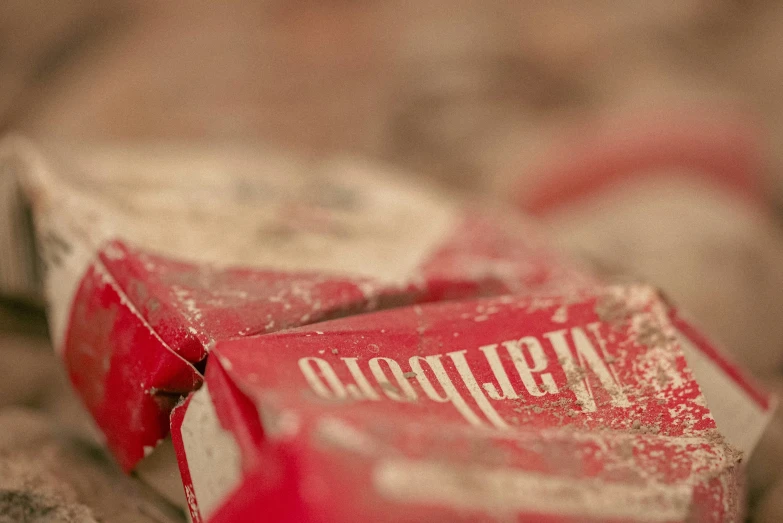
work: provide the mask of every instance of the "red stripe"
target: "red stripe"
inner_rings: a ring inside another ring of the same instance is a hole
[[[635,115],[620,121],[600,124],[595,128],[584,127],[574,132],[574,136],[550,151],[551,162],[535,174],[541,184],[532,192],[517,191],[517,202],[525,210],[534,214],[543,215],[597,192],[616,185],[633,176],[646,176],[669,168],[706,178],[731,190],[734,194],[758,203],[765,199],[760,176],[762,161],[758,146],[760,132],[744,116],[716,116],[691,110],[681,113]]]
[[[763,410],[769,410],[771,403],[771,396],[754,382],[754,380],[743,372],[740,367],[731,361],[714,346],[706,337],[680,316],[676,310],[671,310],[670,318],[675,327],[691,341],[694,345],[699,350],[720,368],[735,383],[748,394],[753,401]]]

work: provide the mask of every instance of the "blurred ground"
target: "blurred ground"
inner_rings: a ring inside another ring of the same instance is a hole
[[[103,522],[132,523],[170,523],[184,521],[184,513],[134,477],[126,477],[100,446],[100,437],[72,391],[46,336],[46,324],[42,312],[20,304],[0,303],[0,369],[4,370],[0,384],[0,522],[84,523]]]
[[[125,139],[142,140],[177,139],[263,141],[313,154],[341,151],[356,152],[396,164],[439,180],[450,190],[504,195],[563,128],[644,107],[676,108],[690,105],[742,112],[759,124],[763,138],[761,168],[766,197],[783,209],[783,100],[776,90],[783,80],[783,4],[772,1],[684,0],[679,2],[442,0],[405,0],[397,2],[335,0],[192,2],[6,0],[0,4],[0,131],[83,140]],[[46,340],[43,316],[33,309],[6,304],[0,307],[0,368],[8,369],[0,383],[0,426],[16,415],[85,441],[95,436],[72,398]],[[769,467],[754,478],[760,514],[770,522],[780,515],[781,472]],[[69,493],[52,494],[67,512],[86,505],[104,521],[127,521],[103,510],[77,488]],[[783,463],[783,428],[765,441],[756,461]],[[121,482],[115,470],[101,466],[97,473]],[[9,517],[0,498],[0,522]],[[753,296],[739,292],[737,300],[753,300]]]

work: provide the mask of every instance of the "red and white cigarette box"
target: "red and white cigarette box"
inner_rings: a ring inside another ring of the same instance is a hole
[[[743,453],[750,452],[771,413],[768,397],[750,384],[648,286],[618,286],[582,298],[506,296],[409,307],[345,318],[281,332],[218,342],[206,367],[205,385],[173,413],[172,429],[193,521],[515,521],[735,521],[742,517]]]
[[[742,514],[742,453],[750,453],[770,414],[770,400],[753,386],[653,290],[643,286],[607,287],[551,250],[512,212],[458,204],[352,161],[300,161],[245,149],[194,149],[78,150],[13,140],[0,149],[0,160],[27,195],[35,217],[53,338],[75,386],[121,465],[129,471],[168,434],[171,422],[192,517],[212,521],[273,520],[290,521],[539,519],[553,521],[669,521],[733,519]],[[201,387],[173,412],[181,398]]]

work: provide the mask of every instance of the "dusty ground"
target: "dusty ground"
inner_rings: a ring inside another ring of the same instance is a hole
[[[2,303],[0,307],[0,368],[5,369],[0,385],[0,522],[128,522],[171,523],[185,520],[183,512],[136,478],[125,476],[101,447],[97,433],[69,387],[47,338],[45,320],[41,312],[18,304]]]

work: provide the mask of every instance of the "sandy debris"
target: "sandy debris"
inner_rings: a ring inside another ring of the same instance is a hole
[[[172,523],[184,520],[184,515],[136,480],[123,474],[98,447],[59,428],[41,415],[29,410],[9,408],[0,412],[0,521],[33,522],[90,523],[94,521],[124,523],[138,522]]]

